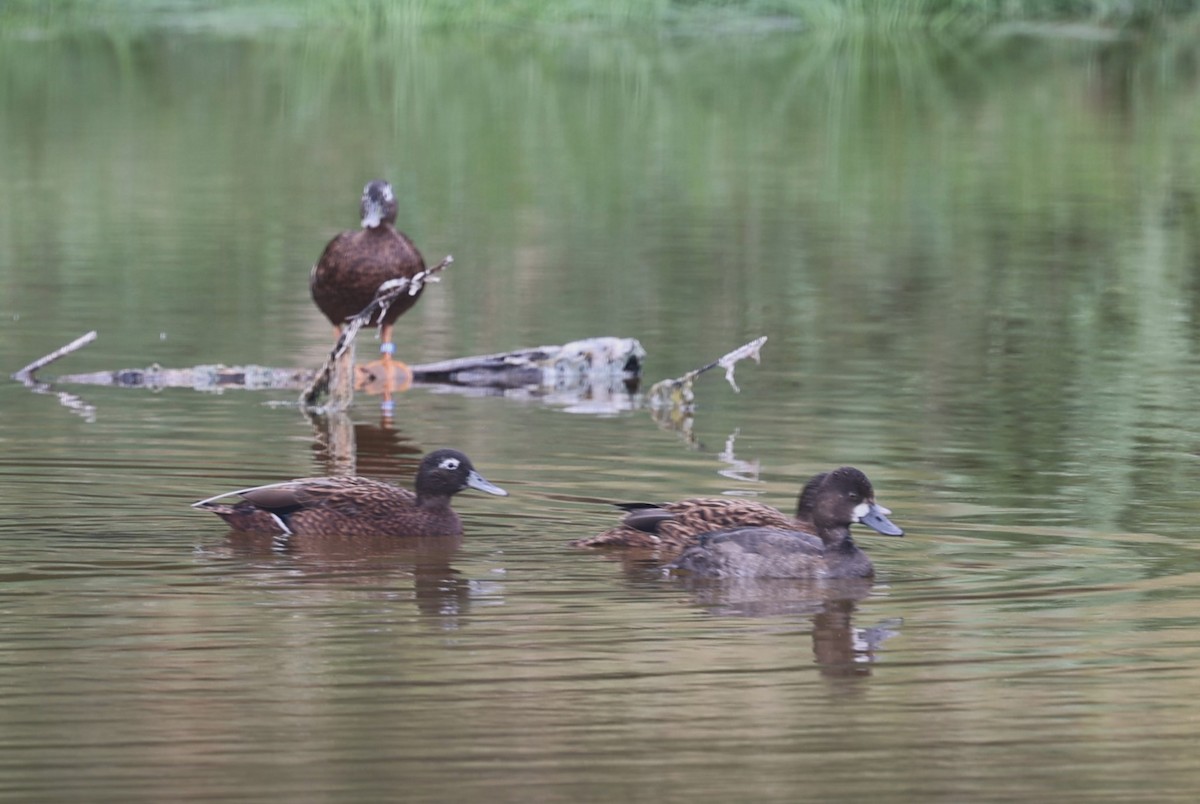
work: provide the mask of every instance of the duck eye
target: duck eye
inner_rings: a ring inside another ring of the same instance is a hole
[[[444,458],[439,464],[439,468],[451,471],[457,470],[460,465],[460,461],[455,458]]]

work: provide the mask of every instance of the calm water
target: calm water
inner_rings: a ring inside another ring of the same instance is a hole
[[[577,801],[582,800],[1191,800],[1200,782],[1200,559],[1195,522],[1200,511],[1200,110],[1195,50],[1171,44],[768,38],[655,40],[454,36],[204,26],[43,38],[13,33],[0,48],[0,368],[6,373],[93,328],[100,339],[43,374],[224,362],[317,366],[331,335],[307,296],[307,270],[333,232],[352,225],[363,181],[386,175],[402,195],[400,223],[433,261],[450,252],[457,262],[397,326],[400,355],[417,362],[608,334],[635,337],[648,349],[647,380],[678,375],[764,333],[763,364],[738,366],[739,396],[716,375],[701,378],[691,435],[658,426],[636,397],[606,416],[552,400],[470,396],[421,387],[403,395],[391,423],[364,397],[344,421],[312,423],[272,392],[141,391],[72,386],[86,411],[10,382],[0,386],[0,795],[9,800]],[[608,501],[731,493],[789,507],[803,477],[844,463],[864,468],[907,539],[860,538],[881,572],[873,584],[692,584],[657,577],[650,562],[573,551],[565,543],[614,522]],[[187,503],[218,491],[331,470],[330,430],[353,440],[358,472],[407,484],[423,451],[456,445],[512,497],[460,496],[467,535],[461,546],[310,544],[288,554],[229,533]]]

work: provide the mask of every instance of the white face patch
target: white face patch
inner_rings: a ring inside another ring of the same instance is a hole
[[[460,465],[460,461],[456,458],[450,457],[442,460],[439,464],[439,468],[451,471],[457,470]]]
[[[862,518],[866,516],[869,512],[871,507],[868,502],[862,502],[853,509],[853,522],[861,522]]]
[[[382,189],[382,196],[385,202],[390,202],[394,200],[394,196],[393,191],[390,185],[385,184]]]

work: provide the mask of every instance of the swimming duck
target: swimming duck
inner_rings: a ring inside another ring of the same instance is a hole
[[[599,534],[571,542],[576,547],[602,547],[611,546],[680,549],[694,545],[702,534],[723,529],[739,527],[766,527],[813,532],[811,517],[816,489],[827,476],[823,473],[812,477],[802,489],[798,497],[795,517],[790,517],[771,506],[750,499],[730,497],[710,498],[692,498],[666,504],[626,503],[617,506],[628,512],[619,525]]]
[[[741,527],[706,534],[665,568],[701,577],[719,578],[866,578],[874,575],[873,562],[854,543],[850,531],[851,523],[862,523],[887,536],[903,536],[903,531],[886,518],[890,511],[876,503],[872,485],[864,473],[852,467],[843,467],[827,474],[814,491],[812,511],[813,534],[774,527]]]
[[[412,277],[426,268],[423,257],[409,238],[394,227],[398,209],[393,189],[387,181],[377,179],[365,184],[360,203],[361,226],[359,230],[341,232],[329,242],[310,274],[310,289],[313,300],[335,327],[335,339],[339,337],[346,320],[360,312],[372,302],[380,285],[390,280]],[[423,291],[422,287],[411,295],[402,295],[368,326],[380,328],[382,368],[385,379],[385,402],[390,401],[393,355],[392,329],[397,318],[415,304]]]
[[[289,535],[298,534],[382,535],[403,536],[456,536],[462,533],[461,521],[450,505],[452,495],[471,487],[497,496],[507,496],[508,492],[492,484],[476,471],[466,455],[456,450],[442,449],[430,453],[421,460],[415,480],[415,493],[386,483],[355,476],[304,478],[225,493],[194,503],[193,507],[209,510],[221,517],[235,530]],[[243,501],[232,504],[216,502],[229,496],[241,496]]]

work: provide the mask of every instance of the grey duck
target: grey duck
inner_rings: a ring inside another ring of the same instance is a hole
[[[887,536],[903,536],[903,531],[886,518],[890,511],[876,503],[872,485],[864,473],[852,467],[842,467],[828,474],[814,491],[811,519],[814,533],[775,527],[743,527],[718,531],[701,536],[696,545],[689,548],[665,567],[699,577],[720,578],[868,578],[874,575],[871,559],[852,541],[850,524],[862,523]]]

